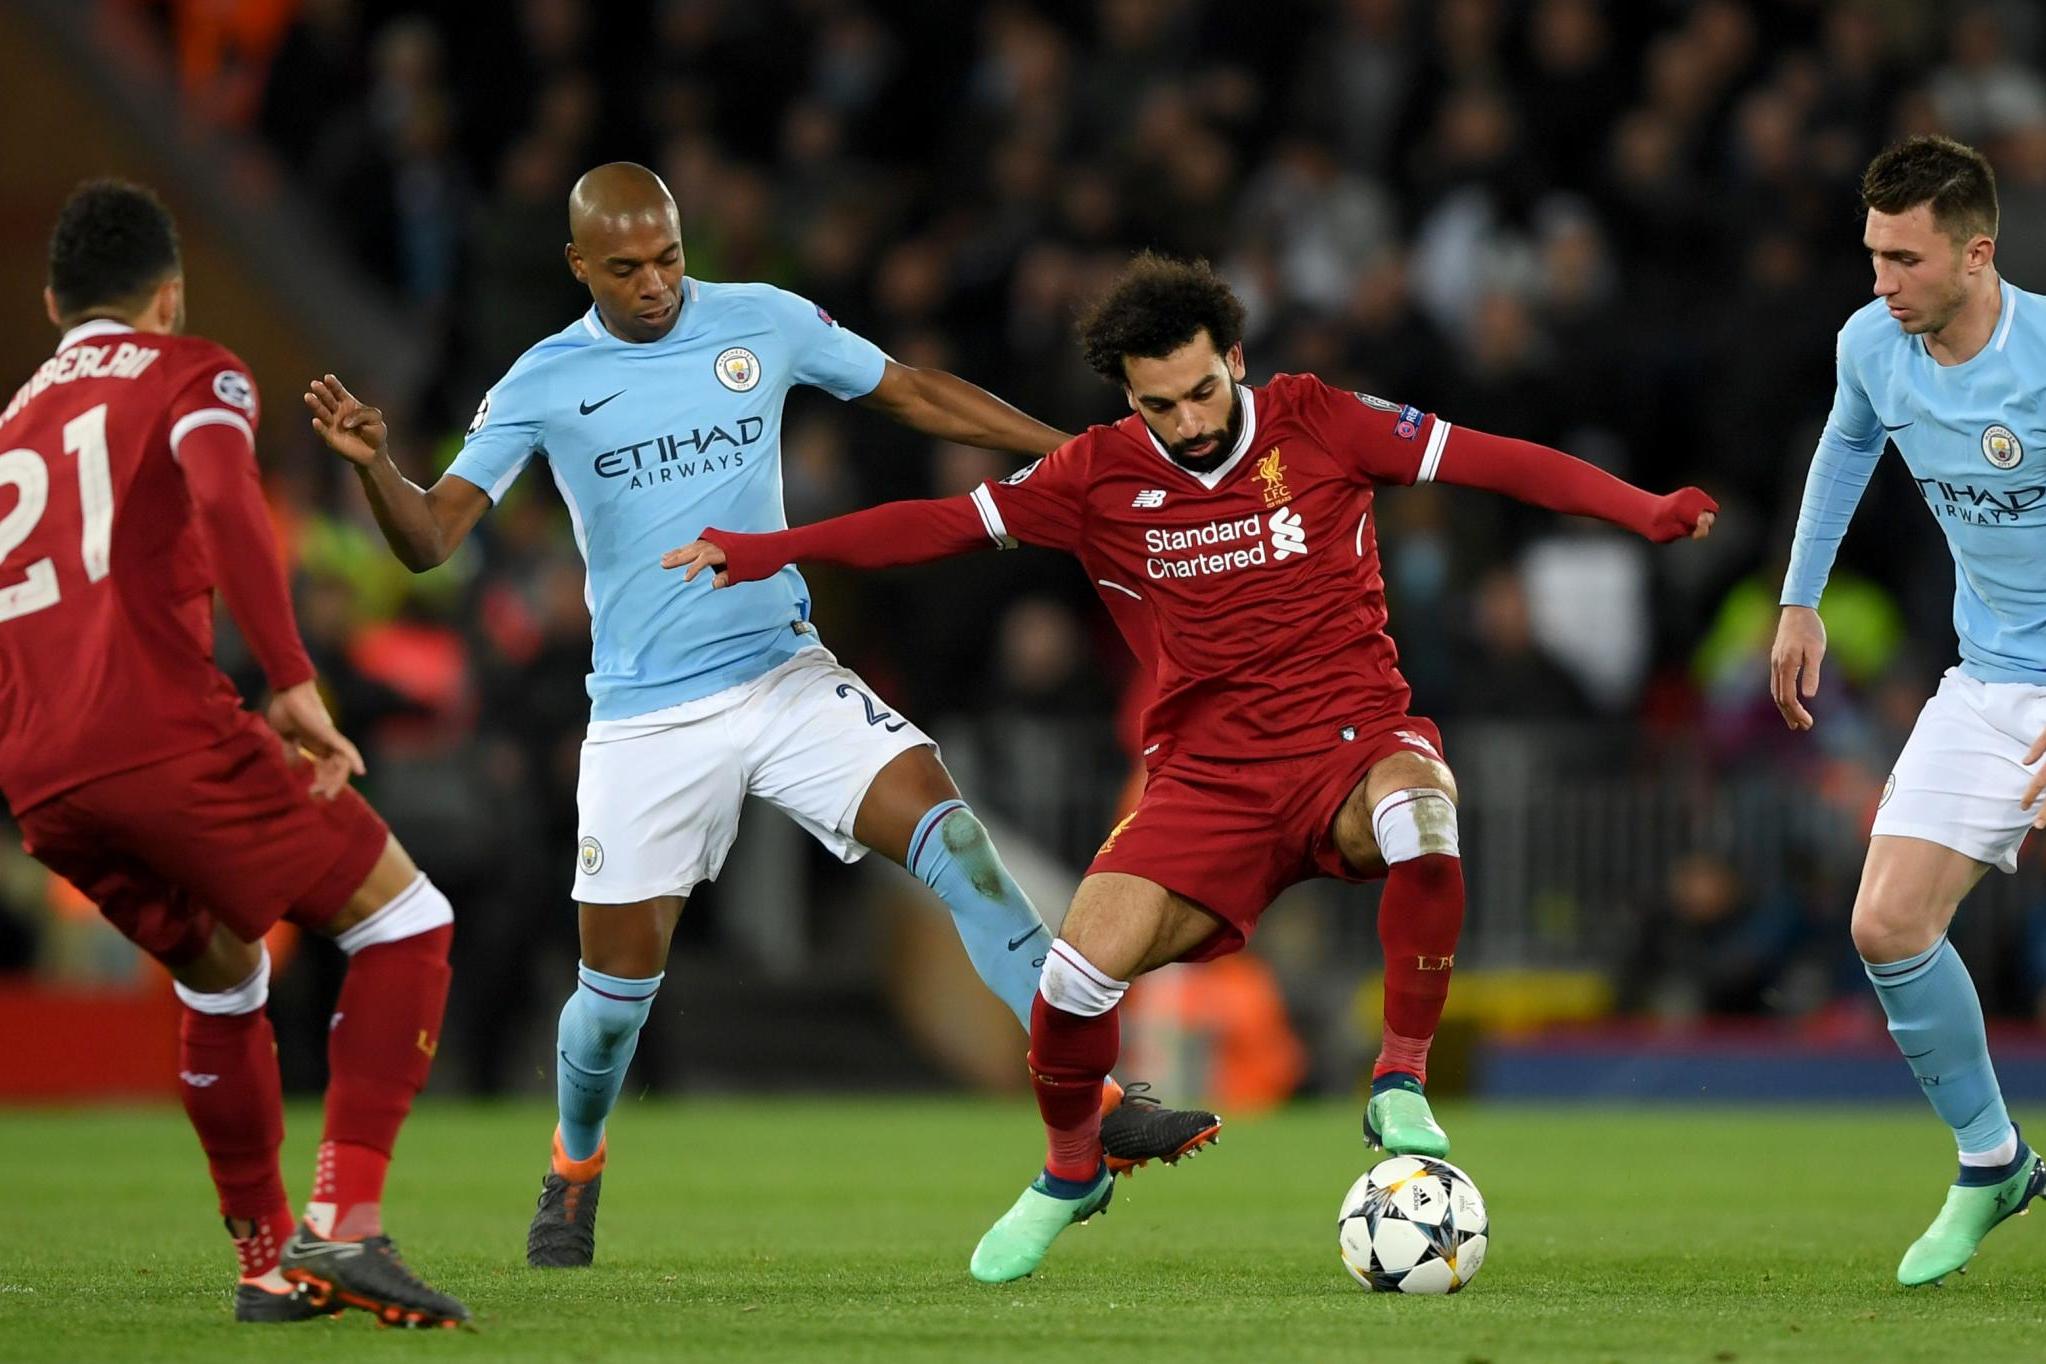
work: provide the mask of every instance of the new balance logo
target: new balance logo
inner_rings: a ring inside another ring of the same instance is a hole
[[[216,1074],[198,1073],[187,1071],[179,1071],[179,1077],[182,1082],[192,1087],[199,1088],[209,1087],[216,1083],[220,1077]]]
[[[1395,731],[1395,737],[1405,745],[1419,750],[1440,761],[1440,754],[1433,744],[1423,735],[1412,731]]]
[[[1301,516],[1289,507],[1282,507],[1272,513],[1268,520],[1274,560],[1282,560],[1294,554],[1305,554],[1308,550]]]
[[[1144,489],[1137,493],[1131,504],[1132,508],[1151,510],[1163,507],[1166,497],[1166,489]]]

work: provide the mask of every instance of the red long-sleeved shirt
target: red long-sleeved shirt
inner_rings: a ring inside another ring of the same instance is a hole
[[[1554,511],[1602,518],[1659,543],[1689,534],[1715,502],[1695,487],[1658,497],[1565,454],[1534,443],[1470,431],[1407,407],[1331,388],[1312,376],[1279,376],[1264,388],[1244,388],[1245,416],[1237,446],[1217,470],[1197,475],[1169,459],[1137,416],[1088,431],[1030,467],[964,497],[890,504],[766,535],[707,530],[701,537],[724,550],[731,581],[755,581],[791,562],[822,561],[872,568],[929,561],[985,545],[1036,544],[1076,554],[1138,657],[1154,670],[1158,694],[1145,719],[1145,747],[1155,763],[1176,750],[1232,758],[1278,757],[1312,750],[1347,727],[1405,713],[1410,699],[1386,625],[1372,508],[1375,485],[1436,481],[1496,491]]]
[[[218,587],[273,688],[287,688],[314,676],[293,619],[284,573],[258,481],[252,443],[261,405],[246,368],[232,352],[202,338],[141,333],[109,320],[75,327],[0,415],[0,573],[0,792],[18,811],[80,783],[215,743],[239,723],[239,696],[213,662],[212,593]]]

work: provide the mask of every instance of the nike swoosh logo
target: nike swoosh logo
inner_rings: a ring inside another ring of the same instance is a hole
[[[1013,952],[1041,932],[1045,931],[1044,925],[1040,924],[1024,934],[1009,941],[1007,945],[1008,951]]]
[[[1930,1048],[1919,1053],[1904,1053],[1905,1059],[1910,1060],[1919,1059],[1932,1053],[1937,1048]]]
[[[579,403],[580,414],[586,416],[591,414],[622,394],[625,390],[621,390],[595,403]]]
[[[1906,428],[1915,424],[1915,422],[1908,422],[1896,425],[1883,424],[1883,429],[1887,432],[1895,432]]]
[[[294,1259],[302,1260],[317,1256],[330,1256],[342,1258],[352,1257],[360,1254],[363,1248],[359,1243],[347,1242],[321,1242],[312,1244],[301,1243],[289,1249]]]

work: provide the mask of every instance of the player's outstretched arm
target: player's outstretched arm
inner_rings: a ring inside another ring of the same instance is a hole
[[[990,533],[970,494],[950,498],[889,503],[804,526],[768,533],[741,533],[709,528],[693,543],[664,553],[661,561],[664,569],[682,569],[687,581],[706,569],[712,570],[714,588],[768,578],[791,562],[829,562],[862,569],[898,566],[932,561],[991,546]]]
[[[925,434],[955,443],[1028,455],[1043,455],[1065,442],[1069,436],[1033,418],[985,390],[946,371],[910,367],[889,360],[879,384],[859,402]]]
[[[1658,496],[1619,479],[1582,460],[1537,443],[1454,427],[1448,437],[1434,481],[1485,489],[1561,513],[1595,517],[1630,530],[1654,542],[1665,543],[1686,537],[1703,540],[1712,530],[1718,508],[1716,501],[1695,486]]]
[[[333,374],[312,381],[304,397],[314,428],[330,448],[354,465],[381,530],[396,556],[413,572],[423,572],[444,563],[491,505],[489,494],[462,478],[444,475],[431,490],[420,489],[400,472],[387,451],[388,429],[380,409],[362,404]]]
[[[1815,608],[1787,604],[1782,611],[1771,655],[1771,695],[1790,730],[1807,731],[1815,724],[1812,716],[1800,699],[1813,699],[1819,686],[1820,668],[1827,644],[1825,629]]]

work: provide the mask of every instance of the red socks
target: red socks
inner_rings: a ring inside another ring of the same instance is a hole
[[[1385,959],[1384,1044],[1373,1071],[1373,1079],[1392,1071],[1411,1073],[1425,1085],[1427,1054],[1444,1008],[1464,913],[1465,895],[1460,858],[1433,853],[1390,866],[1378,912],[1379,931]]]
[[[262,1007],[236,1015],[209,1015],[186,1006],[180,1009],[178,1061],[182,1102],[208,1161],[223,1217],[249,1226],[235,1241],[242,1277],[254,1279],[272,1270],[295,1223],[277,1163],[284,1127],[273,1029]]]
[[[1049,1004],[1041,994],[1033,998],[1028,1062],[1040,1112],[1048,1133],[1046,1172],[1058,1178],[1090,1183],[1097,1177],[1104,1157],[1099,1137],[1103,1083],[1119,1054],[1119,1006],[1096,1016],[1080,1016]]]
[[[350,959],[329,1037],[329,1071],[324,1131],[307,1219],[318,1236],[355,1240],[381,1233],[381,1192],[398,1131],[427,1079],[437,1045],[451,973],[447,960],[453,925],[445,924],[425,932],[360,949]]]

